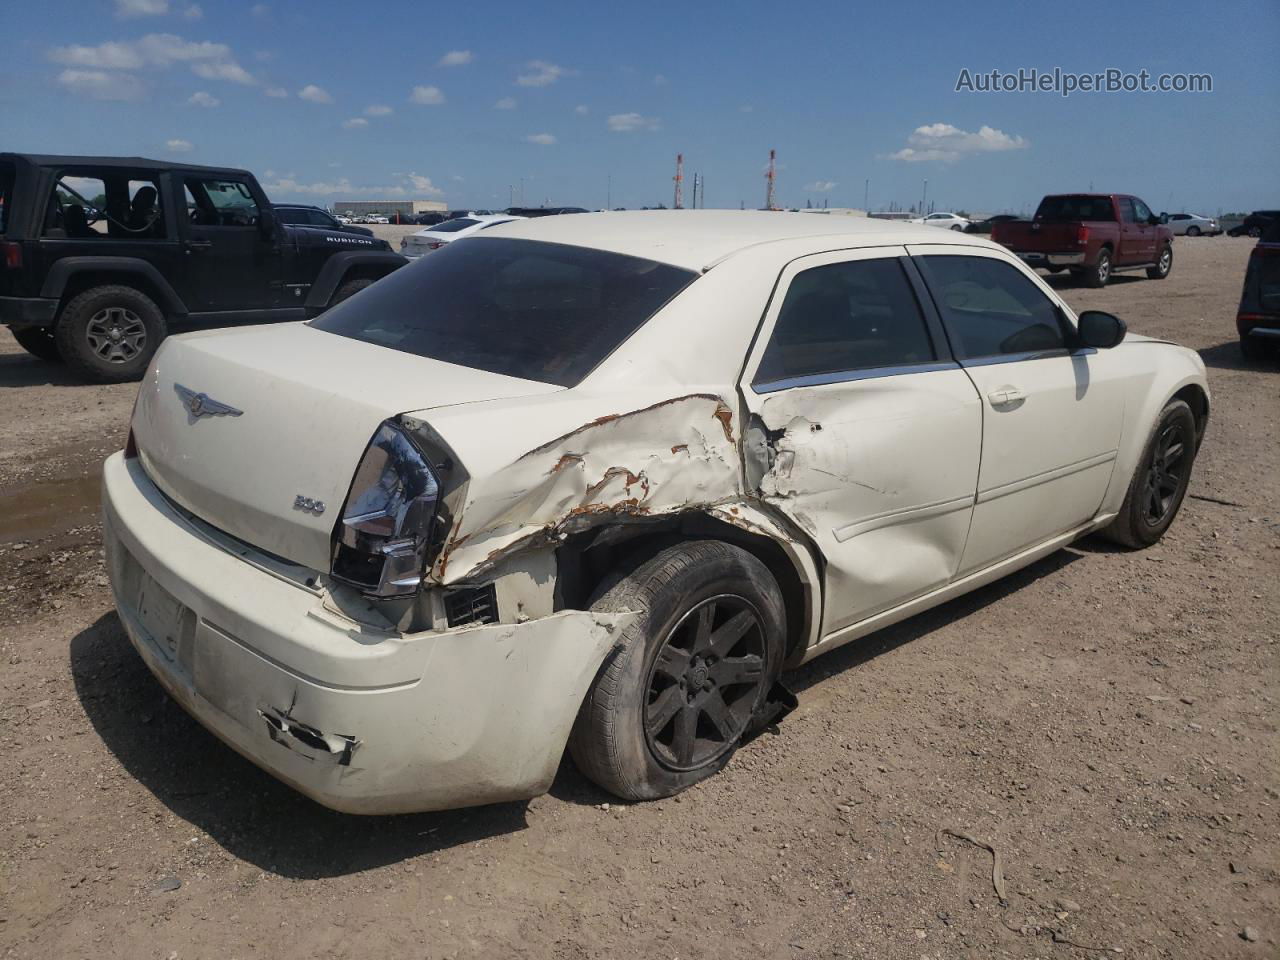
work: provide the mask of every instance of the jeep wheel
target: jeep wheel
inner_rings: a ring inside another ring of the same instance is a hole
[[[134,288],[120,285],[108,285],[89,289],[74,297],[65,307],[54,329],[54,336],[62,356],[70,366],[87,379],[103,383],[140,380],[165,333],[165,320],[157,305],[147,296]]]
[[[621,632],[580,710],[570,740],[570,752],[578,768],[601,787],[627,800],[643,800],[670,796],[720,771],[727,763],[767,697],[781,663],[786,611],[775,579],[760,561],[738,547],[715,541],[694,541],[670,547],[621,578],[591,605],[594,611],[638,611],[641,615]]]
[[[1163,279],[1167,277],[1171,269],[1173,256],[1172,245],[1166,244],[1162,250],[1156,265],[1147,269],[1146,273],[1148,278],[1153,279]]]
[[[331,307],[347,299],[355,294],[371,285],[374,281],[369,278],[358,278],[343,283],[335,292],[330,302],[329,306]]]
[[[1105,248],[1099,252],[1097,261],[1092,268],[1086,268],[1083,275],[1086,285],[1092,288],[1103,288],[1107,283],[1111,274],[1111,255],[1109,250]]]
[[[62,358],[54,337],[49,328],[39,327],[33,327],[12,331],[14,338],[23,349],[39,359],[51,362],[60,362]]]

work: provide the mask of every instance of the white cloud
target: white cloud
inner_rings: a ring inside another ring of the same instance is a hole
[[[194,3],[189,5],[182,11],[182,15],[185,19],[195,21],[203,18],[203,11],[200,5]]]
[[[190,141],[183,139],[169,139],[165,144],[167,151],[175,153],[182,153],[194,151],[194,146]]]
[[[269,86],[265,88],[264,92],[266,96],[276,98],[285,98],[289,97],[289,92],[284,87],[276,86]]]
[[[499,99],[494,105],[494,109],[505,110],[511,110],[516,109],[517,105],[516,99],[508,96]]]
[[[543,87],[556,83],[562,76],[570,76],[577,72],[546,61],[534,60],[528,62],[523,72],[517,76],[516,81],[518,85],[530,87]]]
[[[245,85],[252,85],[257,82],[242,66],[233,61],[220,61],[218,62],[200,62],[192,64],[192,72],[205,79],[221,79]]]
[[[329,104],[333,102],[331,95],[325,90],[317,85],[313,84],[308,84],[299,90],[297,95],[300,99],[319,104]]]
[[[584,104],[579,104],[574,109],[575,115],[584,116],[589,113],[589,107]]]
[[[471,63],[473,59],[473,53],[469,50],[456,50],[448,52],[440,58],[437,64],[438,67],[449,67],[465,65]]]
[[[107,42],[96,46],[72,45],[52,48],[48,54],[50,60],[68,66],[101,69],[119,69],[126,70],[142,68],[145,64],[142,56],[132,44],[119,42]]]
[[[57,83],[70,93],[96,100],[113,101],[129,101],[141,99],[145,94],[145,87],[137,77],[131,74],[96,70],[68,69],[61,72],[57,78]]]
[[[173,34],[149,34],[130,42],[105,42],[96,46],[72,45],[50,48],[48,58],[66,66],[105,70],[110,69],[133,70],[145,67],[167,68],[179,63],[188,63],[196,74],[206,79],[222,79],[247,85],[255,82],[254,78],[238,64],[228,46],[220,43],[187,41]]]
[[[745,104],[739,107],[739,112],[746,114],[754,113],[754,106],[750,104]]]
[[[836,181],[824,180],[817,180],[805,185],[802,189],[804,192],[813,193],[822,193],[829,192],[837,186]]]
[[[444,192],[434,185],[429,177],[421,176],[411,172],[407,176],[414,190],[422,194],[429,195],[439,195]]]
[[[539,133],[529,135],[525,137],[526,142],[538,145],[553,145],[558,141],[554,135],[547,133]]]
[[[343,121],[342,126],[346,129],[356,129],[367,128],[369,124],[368,120],[362,117],[356,117]]]
[[[666,85],[668,81],[664,74],[659,73],[654,76],[653,81],[655,85],[661,86]]]
[[[951,163],[966,155],[1006,151],[1027,148],[1030,142],[1019,136],[1012,136],[984,124],[975,134],[945,123],[935,123],[917,128],[908,138],[908,146],[890,155],[894,159],[910,163],[925,162]]]
[[[115,12],[117,17],[124,18],[131,18],[145,16],[156,16],[168,14],[168,0],[115,0]]]
[[[660,128],[660,119],[651,117],[646,117],[634,112],[610,115],[607,120],[609,130],[616,132],[631,132],[639,130],[656,130]]]
[[[253,53],[255,61],[262,63],[268,62],[273,60],[275,56],[274,52],[269,50],[258,50]]]
[[[367,116],[385,116],[393,113],[393,109],[389,106],[383,105],[371,105],[365,108],[364,113]]]
[[[421,105],[439,105],[445,103],[445,96],[438,87],[420,85],[413,88],[409,97],[410,102]]]
[[[208,108],[214,108],[220,105],[221,100],[205,91],[198,91],[189,98],[187,102],[192,105]]]
[[[269,15],[272,9],[266,4],[262,3],[258,3],[251,7],[250,10],[251,15],[258,18],[263,18]]]

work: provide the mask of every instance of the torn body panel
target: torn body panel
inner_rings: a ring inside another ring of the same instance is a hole
[[[556,429],[570,410],[548,398],[503,410],[504,437],[492,435],[494,410],[480,410],[484,403],[430,411],[431,424],[456,449],[472,475],[454,525],[428,576],[437,584],[446,586],[480,575],[514,552],[532,546],[553,544],[565,536],[607,523],[675,514],[741,498],[740,465],[734,429],[734,411],[726,398],[707,391],[628,405],[620,411]],[[489,432],[475,436],[471,427],[482,419]]]
[[[959,367],[920,375],[907,374],[788,389],[763,395],[745,391],[754,417],[745,439],[748,471],[763,498],[812,537],[827,561],[822,633],[828,633],[944,584],[956,573],[968,532],[978,473],[982,411],[975,389]]]

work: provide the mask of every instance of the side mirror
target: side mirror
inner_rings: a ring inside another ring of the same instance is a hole
[[[1099,349],[1109,349],[1122,342],[1127,332],[1127,326],[1123,320],[1109,313],[1091,310],[1081,313],[1078,317],[1078,337],[1082,345]]]
[[[1148,221],[1149,225],[1157,225],[1164,224],[1168,222],[1167,214],[1163,214],[1159,216],[1154,215],[1150,216]]]

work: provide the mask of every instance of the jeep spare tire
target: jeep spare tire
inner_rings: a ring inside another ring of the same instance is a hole
[[[166,331],[164,317],[157,305],[147,296],[135,288],[121,285],[106,285],[89,289],[77,295],[66,304],[54,328],[54,337],[62,357],[77,373],[94,382],[109,383],[138,380],[143,376]]]

